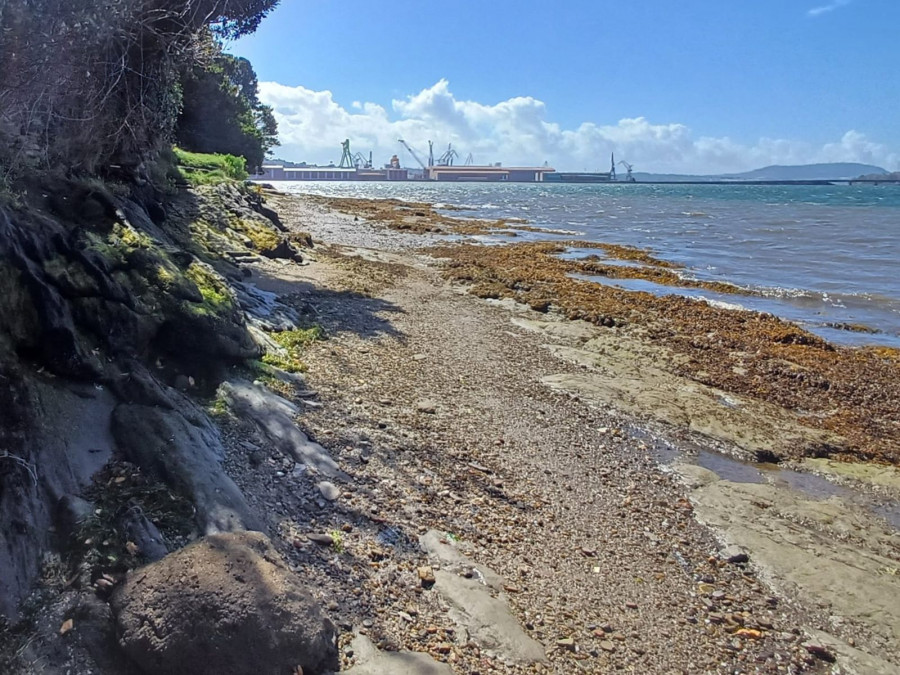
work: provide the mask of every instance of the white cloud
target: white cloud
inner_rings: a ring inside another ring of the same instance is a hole
[[[850,4],[853,0],[833,0],[828,4],[816,7],[808,10],[807,15],[813,17],[828,13],[846,5]]]
[[[643,117],[621,119],[615,125],[586,122],[571,130],[547,119],[545,103],[532,97],[522,96],[491,104],[456,99],[445,79],[435,85],[391,103],[391,110],[371,102],[353,102],[349,110],[336,102],[330,91],[318,91],[271,82],[260,83],[260,99],[274,108],[282,147],[275,150],[279,156],[289,160],[325,163],[339,159],[342,139],[350,138],[353,150],[366,154],[372,149],[376,163],[381,165],[397,152],[406,166],[415,164],[396,141],[402,137],[423,155],[427,154],[429,138],[435,141],[436,156],[451,142],[463,158],[471,151],[477,163],[501,161],[506,165],[535,165],[546,161],[559,170],[607,170],[610,152],[634,164],[637,171],[688,173],[718,173],[742,171],[772,164],[793,164],[846,161],[872,163],[894,170],[900,163],[900,154],[852,129],[837,141],[818,146],[803,141],[763,138],[750,145],[729,138],[697,136],[684,123],[655,124]]]

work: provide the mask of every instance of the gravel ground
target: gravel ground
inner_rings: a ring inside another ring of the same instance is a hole
[[[478,300],[446,284],[429,260],[410,251],[429,242],[421,236],[382,231],[294,198],[279,198],[275,204],[288,227],[309,232],[319,245],[313,263],[303,267],[265,262],[253,270],[259,287],[276,292],[325,328],[328,338],[307,348],[307,384],[318,392],[317,406],[306,406],[299,425],[333,454],[349,477],[332,501],[303,467],[267,449],[249,426],[231,417],[223,420],[230,449],[229,469],[251,501],[267,516],[277,544],[295,569],[311,582],[341,629],[344,665],[355,661],[349,642],[354,631],[365,633],[382,649],[425,651],[462,673],[512,673],[516,672],[765,673],[828,672],[831,665],[809,654],[801,627],[811,619],[789,601],[774,597],[751,565],[726,562],[712,533],[695,521],[684,486],[660,465],[652,449],[654,439],[617,411],[599,409],[540,384],[543,374],[578,370],[550,355],[537,336],[511,325],[509,308]],[[446,600],[420,581],[417,569],[428,562],[415,539],[432,527],[446,533],[475,559],[503,576],[511,610],[529,635],[546,647],[547,664],[513,665],[486,650],[450,619]]]

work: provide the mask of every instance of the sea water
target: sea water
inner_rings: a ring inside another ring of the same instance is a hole
[[[835,343],[900,346],[900,185],[771,186],[735,185],[568,184],[303,182],[278,184],[283,191],[360,198],[394,198],[448,205],[464,209],[454,215],[488,218],[520,218],[554,233],[521,232],[517,239],[565,239],[630,245],[650,249],[657,257],[683,265],[685,278],[729,282],[753,293],[726,294],[659,286],[645,281],[598,279],[596,283],[612,283],[627,289],[662,294],[678,293],[731,307],[770,312],[795,322]],[[575,257],[599,252],[574,248],[566,254]],[[867,326],[872,332],[845,330],[849,325]]]

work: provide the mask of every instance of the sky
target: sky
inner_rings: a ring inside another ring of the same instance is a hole
[[[457,0],[451,3],[425,0],[284,0],[255,33],[229,45],[230,52],[250,59],[260,79],[260,99],[274,108],[281,144],[274,155],[287,160],[337,164],[343,139],[350,138],[353,152],[373,153],[376,166],[398,153],[405,166],[416,164],[397,141],[402,137],[424,157],[431,139],[438,155],[451,143],[462,161],[471,153],[475,164],[549,165],[563,171],[608,170],[610,153],[633,164],[635,171],[699,173],[738,172],[768,165],[854,161],[900,171],[900,75],[900,0]]]

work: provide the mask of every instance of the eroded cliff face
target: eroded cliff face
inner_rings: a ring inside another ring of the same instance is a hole
[[[248,189],[231,183],[165,194],[90,181],[33,185],[14,203],[0,204],[0,544],[0,616],[15,620],[20,603],[34,587],[46,552],[66,550],[78,509],[73,507],[97,473],[112,460],[134,464],[149,484],[158,483],[192,505],[196,530],[202,533],[255,527],[256,522],[239,491],[221,469],[222,451],[217,432],[202,409],[179,389],[213,390],[224,367],[260,356],[261,349],[245,319],[239,282],[246,275],[237,261],[243,256],[297,257],[297,253]]]

